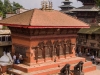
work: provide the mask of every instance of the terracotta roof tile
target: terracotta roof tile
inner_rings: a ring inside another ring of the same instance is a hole
[[[43,27],[41,26],[46,27],[66,27],[64,28],[69,27],[77,27],[84,28],[89,27],[89,25],[77,19],[65,14],[55,10],[48,11],[50,10],[43,10],[45,11],[37,9],[33,9],[31,10],[30,10],[20,14],[7,18],[0,21],[0,24],[10,25],[14,26],[15,25],[22,25],[36,27]]]

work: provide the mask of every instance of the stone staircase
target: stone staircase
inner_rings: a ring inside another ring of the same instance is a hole
[[[85,60],[85,58],[75,57],[72,58],[64,59],[59,60],[61,61],[53,62],[47,62],[39,64],[35,64],[32,66],[22,65],[24,64],[15,65],[14,64],[13,69],[9,70],[10,72],[15,74],[16,75],[47,75],[60,73],[60,71],[65,65],[66,64],[70,64],[71,66],[70,65],[70,70],[73,70],[75,65],[80,61],[83,61],[84,63],[83,72],[86,72],[84,73],[89,72],[95,70],[96,70],[96,66],[93,65],[92,62],[88,61]]]

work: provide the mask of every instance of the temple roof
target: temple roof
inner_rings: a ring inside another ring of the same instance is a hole
[[[69,5],[62,5],[58,7],[62,8],[60,7],[65,7],[70,8],[68,7],[75,8],[73,6]]]
[[[75,9],[72,10],[74,11],[99,11],[99,9],[95,6],[90,5],[86,5]]]
[[[88,28],[89,26],[88,24],[81,21],[77,19],[65,14],[55,10],[43,10],[37,9],[33,9],[28,11],[27,11],[23,13],[18,14],[8,18],[4,19],[0,21],[0,24],[8,26],[13,26],[22,27],[37,28]]]
[[[92,26],[89,28],[83,28],[78,31],[79,34],[100,34],[100,26]]]

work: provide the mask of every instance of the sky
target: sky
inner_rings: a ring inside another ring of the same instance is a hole
[[[10,0],[11,4],[13,1],[17,2],[22,5],[25,9],[29,9],[40,8],[41,6],[41,1],[44,1],[42,0]],[[64,4],[60,2],[64,1],[66,0],[52,0],[53,4],[53,9],[58,10],[60,10],[58,6],[62,5]],[[74,7],[78,7],[82,6],[82,3],[76,0],[69,0],[74,3],[70,4],[74,6]]]

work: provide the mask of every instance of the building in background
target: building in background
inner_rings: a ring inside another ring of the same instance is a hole
[[[73,16],[75,16],[75,12],[72,11],[73,8],[75,8],[71,5],[69,4],[73,3],[68,0],[66,0],[61,3],[64,3],[64,5],[58,6],[62,9],[60,11],[66,14]]]
[[[81,20],[84,21],[84,22],[89,24],[90,26],[90,28],[89,29],[85,29],[83,28],[79,30],[78,35],[79,35],[77,39],[77,52],[82,51],[83,54],[87,54],[88,52],[92,55],[94,55],[100,57],[100,44],[99,39],[100,35],[99,30],[100,32],[99,19],[100,21],[99,9],[96,4],[95,1],[96,0],[77,0],[80,1],[83,3],[83,6],[72,10],[75,12],[76,12],[76,17]]]
[[[3,51],[11,51],[12,47],[11,34],[10,30],[5,26],[0,25],[0,58],[3,54]],[[20,9],[15,10],[17,11],[16,14],[14,13],[8,13],[6,14],[6,18],[7,18],[11,17],[17,14],[19,14],[28,10],[24,9],[20,8]],[[0,17],[0,20],[2,20],[2,17]]]
[[[4,51],[8,52],[9,50],[11,53],[11,48],[12,44],[11,39],[11,34],[10,30],[0,30],[0,58],[2,56]]]
[[[98,24],[98,16],[99,8],[97,6],[95,2],[95,0],[77,0],[80,1],[83,3],[83,6],[72,10],[74,11],[72,12],[76,12],[76,17],[81,20],[87,23],[91,26],[92,25],[93,26],[97,26]]]
[[[28,11],[28,9],[20,8],[16,10],[16,14],[22,13]]]

